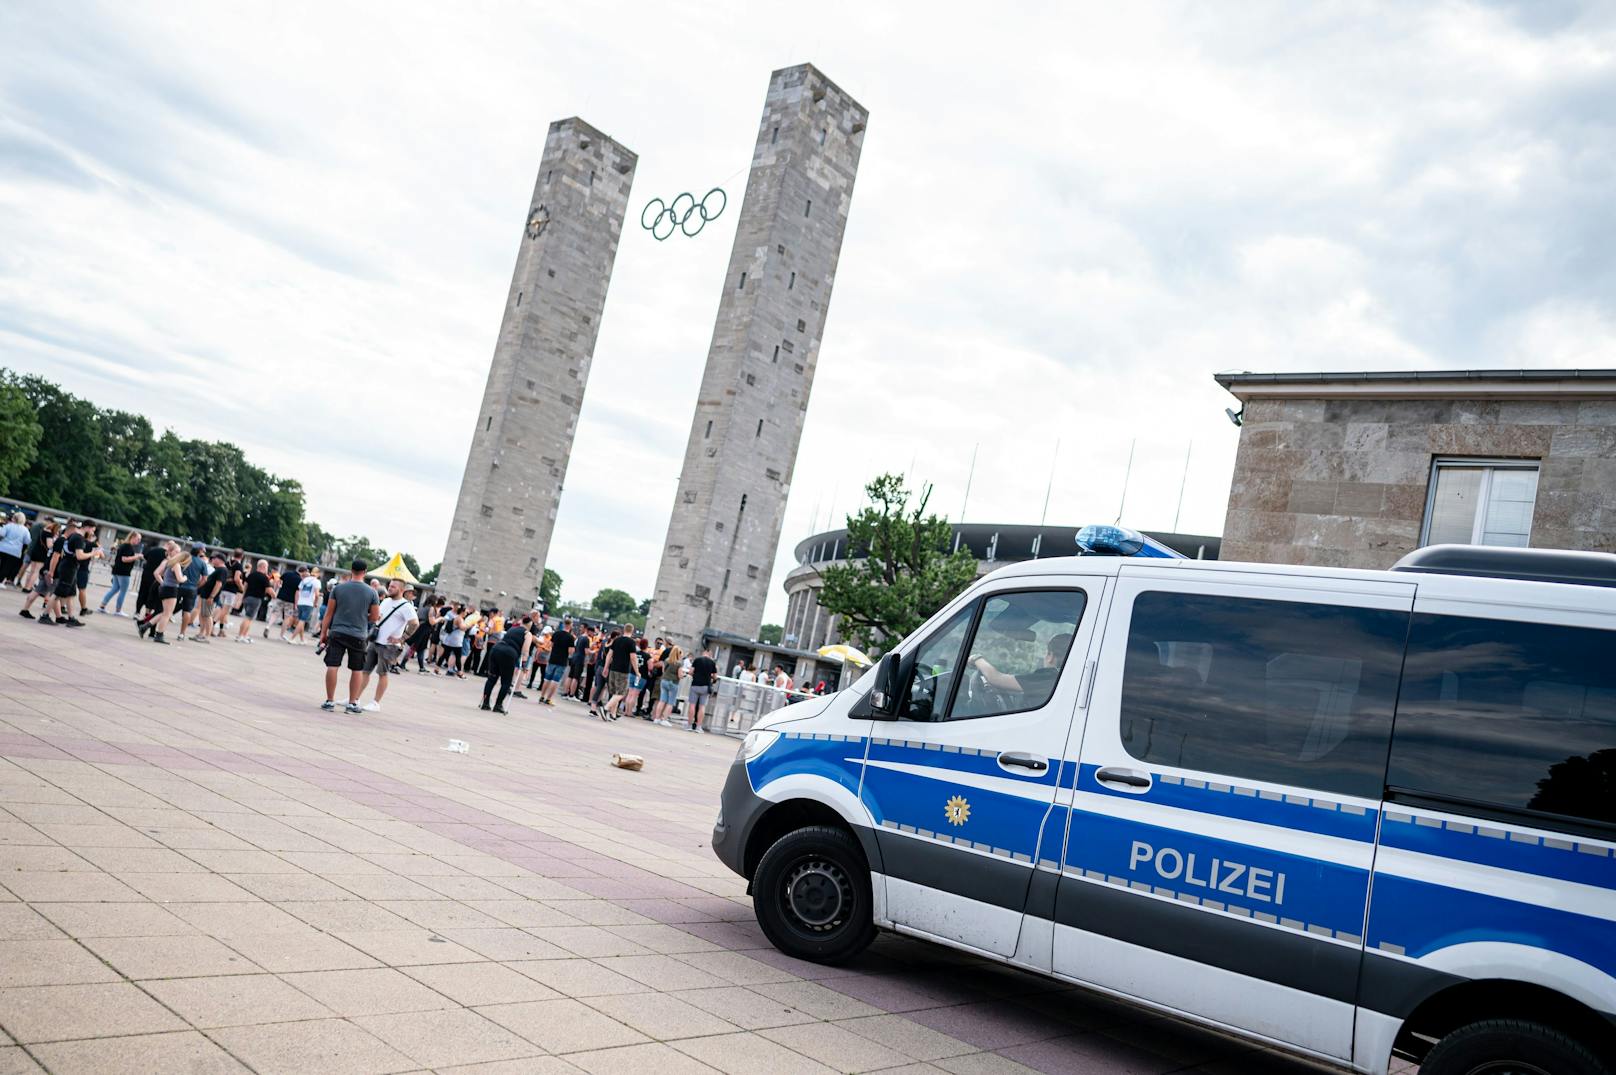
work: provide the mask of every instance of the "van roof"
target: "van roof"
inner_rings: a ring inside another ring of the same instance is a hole
[[[1616,605],[1609,587],[1470,575],[1228,561],[1149,559],[1100,556],[1073,556],[1017,562],[998,569],[982,580],[1049,575],[1095,575],[1146,574],[1162,577],[1174,572],[1208,576],[1257,575],[1270,576],[1275,583],[1285,578],[1335,579],[1416,586],[1421,597],[1453,601],[1595,612],[1616,618]]]

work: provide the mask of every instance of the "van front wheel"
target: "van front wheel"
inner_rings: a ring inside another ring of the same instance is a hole
[[[827,964],[841,963],[861,953],[877,934],[872,919],[870,873],[859,845],[847,831],[826,826],[812,826],[794,831],[777,840],[765,853],[753,878],[754,910],[761,929],[777,949],[796,958]]]
[[[1529,1021],[1498,1019],[1478,1022],[1458,1028],[1438,1041],[1420,1064],[1420,1075],[1611,1075],[1611,1069],[1581,1043],[1550,1027]]]

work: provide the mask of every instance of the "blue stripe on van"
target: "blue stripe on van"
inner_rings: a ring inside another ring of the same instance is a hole
[[[1183,783],[1169,783],[1159,774],[1153,774],[1153,785],[1144,795],[1137,795],[1114,790],[1099,783],[1095,778],[1098,766],[1085,762],[1081,767],[1080,790],[1147,802],[1230,818],[1367,843],[1374,842],[1377,811],[1369,807],[1362,814],[1347,812],[1338,801],[1302,793],[1291,795],[1299,801],[1265,798],[1259,794],[1241,794],[1225,783],[1228,790],[1214,790],[1211,786],[1197,788]]]
[[[782,735],[767,751],[747,764],[747,770],[753,789],[759,789],[780,776],[797,775],[813,775],[823,777],[841,785],[854,795],[858,794],[865,744],[863,739],[855,737],[850,741]]]
[[[1578,850],[1573,846],[1557,847],[1543,844],[1534,836],[1528,841],[1513,839],[1502,826],[1485,821],[1467,822],[1458,830],[1445,826],[1393,820],[1390,815],[1382,827],[1381,842],[1385,846],[1510,870],[1541,878],[1549,878],[1616,890],[1616,860],[1604,848],[1596,846],[1598,854]],[[1487,829],[1503,835],[1489,836],[1464,829]],[[1576,844],[1576,839],[1566,838],[1565,844]]]
[[[1406,956],[1419,958],[1454,945],[1475,942],[1506,942],[1557,952],[1596,968],[1612,978],[1612,996],[1616,996],[1616,922],[1514,900],[1502,896],[1438,885],[1377,871],[1369,923],[1368,947],[1373,950],[1386,943],[1401,949]]]
[[[1061,762],[1058,758],[1049,759],[1049,768],[1035,776],[1030,770],[1002,768],[997,761],[999,751],[977,753],[974,749],[949,751],[940,744],[926,745],[886,741],[876,738],[870,742],[869,757],[870,761],[884,761],[946,769],[952,771],[1010,779],[1019,783],[1054,787]]]
[[[1190,896],[1223,904],[1228,910],[1248,915],[1269,915],[1292,928],[1314,926],[1355,937],[1362,935],[1369,871],[1232,840],[1218,839],[1085,810],[1073,810],[1066,855],[1067,868],[1095,873],[1131,884],[1144,884],[1174,898]],[[1173,854],[1135,861],[1135,843],[1147,845],[1153,853],[1169,848]],[[1253,880],[1252,866],[1264,872]],[[1284,875],[1283,894],[1277,879]]]

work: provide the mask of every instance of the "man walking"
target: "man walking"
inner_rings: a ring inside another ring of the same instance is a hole
[[[626,626],[610,643],[604,656],[607,662],[607,700],[597,713],[602,721],[619,719],[622,715],[622,707],[630,692],[630,677],[637,674],[636,663],[637,646],[632,633],[632,627]]]
[[[362,705],[365,712],[379,712],[382,707],[382,701],[388,687],[390,674],[398,664],[403,648],[403,641],[415,628],[419,616],[412,601],[402,595],[403,583],[395,578],[388,583],[388,597],[378,605],[378,625],[375,638],[367,644],[363,673],[358,696],[362,696],[373,675],[379,676],[373,700]]]
[[[327,712],[336,710],[335,696],[339,669],[346,654],[349,671],[348,701],[344,710],[349,714],[363,713],[358,700],[362,682],[369,625],[379,620],[379,601],[374,590],[364,582],[367,565],[364,560],[353,560],[349,579],[331,586],[321,624],[320,641],[324,649],[326,699],[320,707]]]
[[[491,636],[488,643],[487,670],[480,709],[489,710],[491,697],[495,683],[499,683],[499,693],[492,707],[494,714],[506,715],[505,703],[511,692],[515,672],[522,659],[527,656],[533,642],[529,615],[524,615],[521,620],[503,632],[496,638]]]
[[[301,580],[301,568],[295,570],[290,564],[284,565],[279,577],[279,582],[264,631],[264,637],[268,639],[271,624],[282,642],[288,641],[294,626],[298,586]]]
[[[304,567],[299,569],[300,579],[297,586],[295,619],[290,640],[291,644],[302,645],[306,643],[306,632],[313,618],[313,612],[321,591],[321,585],[318,573],[315,569]]]
[[[230,613],[239,605],[244,582],[243,571],[242,550],[236,548],[225,561],[226,576],[222,590],[215,598],[214,616],[215,626],[214,633],[221,638],[227,634]]]

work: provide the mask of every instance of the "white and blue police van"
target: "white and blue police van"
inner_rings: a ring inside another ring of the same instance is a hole
[[[789,955],[825,963],[852,959],[883,928],[953,946],[1346,1069],[1384,1073],[1395,1057],[1420,1062],[1422,1075],[1612,1075],[1616,1068],[1616,555],[1452,546],[1419,549],[1388,572],[1146,558],[1138,542],[1097,540],[1089,551],[1133,553],[1026,561],[992,572],[948,604],[848,690],[781,710],[747,734],[726,782],[712,846],[749,884],[761,928]]]

